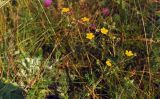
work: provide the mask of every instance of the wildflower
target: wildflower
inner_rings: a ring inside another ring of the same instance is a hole
[[[102,29],[100,30],[102,34],[107,34],[109,30],[103,27],[104,28],[100,28]]]
[[[50,6],[52,2],[52,0],[44,0],[44,5],[46,8]]]
[[[61,10],[62,13],[66,13],[70,11],[70,9],[68,8],[62,8],[62,12]]]
[[[94,33],[96,32],[96,28],[97,28],[95,24],[91,24],[89,27],[90,31]]]
[[[91,24],[90,27],[92,29],[96,30],[96,28],[97,28],[95,24]]]
[[[86,36],[86,38],[91,40],[92,39],[96,36],[93,35],[93,33],[87,33]]]
[[[130,51],[126,50],[125,53],[126,56],[130,57],[134,55],[132,51]]]
[[[106,65],[110,67],[112,66],[111,60],[109,58],[106,62]]]
[[[89,22],[89,18],[85,17],[84,17],[80,19],[84,22]]]
[[[110,13],[108,8],[107,7],[102,9],[102,13],[104,16],[108,16],[109,14]]]

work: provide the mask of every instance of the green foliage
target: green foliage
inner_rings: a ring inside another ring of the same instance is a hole
[[[51,6],[47,8],[43,5],[43,0],[39,0],[35,1],[31,0],[23,0],[19,1],[17,0],[17,6],[13,5],[9,2],[5,3],[5,2],[0,3],[2,10],[0,10],[0,23],[4,25],[0,25],[0,54],[1,52],[0,61],[0,77],[6,82],[16,83],[23,88],[26,93],[26,99],[44,99],[47,97],[58,97],[61,99],[109,99],[111,98],[116,99],[120,98],[125,99],[145,98],[150,99],[159,97],[160,80],[159,67],[160,69],[160,31],[159,26],[160,20],[159,7],[158,3],[151,0],[58,0],[54,0]],[[0,83],[0,98],[4,98],[23,99],[20,89],[10,84],[6,84]],[[86,35],[90,33],[94,35],[89,40]],[[63,8],[69,8],[70,11],[66,12],[62,12]],[[107,33],[106,34],[102,32],[102,28],[106,29]],[[88,18],[88,21],[82,21],[84,17]]]
[[[5,84],[0,81],[0,99],[25,99],[24,92],[21,88],[18,88],[18,87],[11,84]]]

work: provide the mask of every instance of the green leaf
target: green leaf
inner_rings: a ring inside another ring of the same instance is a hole
[[[4,83],[0,81],[0,99],[25,99],[25,98],[23,94],[23,90],[17,87],[12,85],[13,84],[4,84]]]

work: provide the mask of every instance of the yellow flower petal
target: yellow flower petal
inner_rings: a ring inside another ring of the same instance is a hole
[[[89,22],[90,19],[86,17],[84,17],[80,19],[84,22]]]
[[[106,65],[110,67],[112,66],[111,60],[108,59],[106,62]]]
[[[66,13],[70,11],[70,9],[68,8],[62,8],[62,12],[61,10],[62,13]]]
[[[92,39],[95,37],[93,33],[87,33],[86,36],[86,38],[91,40]]]
[[[129,57],[134,56],[133,52],[131,51],[126,50],[125,53],[125,55]]]
[[[101,27],[101,33],[103,34],[107,34],[109,30],[103,27],[102,29]]]

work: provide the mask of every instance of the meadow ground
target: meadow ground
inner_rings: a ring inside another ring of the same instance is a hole
[[[4,99],[23,99],[22,95],[28,99],[109,99],[160,99],[160,0],[52,0],[0,0],[0,78],[2,83],[0,83],[0,97]]]

